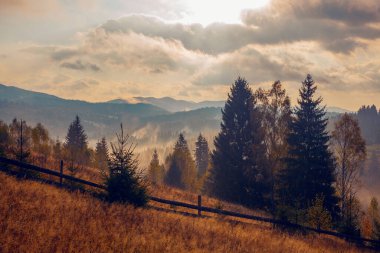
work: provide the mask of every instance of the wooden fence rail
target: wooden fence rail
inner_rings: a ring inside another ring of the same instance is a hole
[[[292,223],[282,221],[270,218],[263,217],[245,214],[219,209],[202,206],[202,198],[199,194],[198,199],[198,205],[191,204],[177,201],[164,199],[151,196],[150,200],[155,202],[192,209],[198,211],[198,215],[201,216],[201,211],[206,212],[218,214],[228,216],[258,221],[272,224],[290,228],[298,229],[302,231],[309,231],[332,236],[352,241],[361,242],[367,242],[373,245],[380,245],[380,240],[374,240],[340,233],[332,231],[323,230]],[[106,190],[105,186],[64,174],[63,173],[63,163],[61,160],[60,167],[60,172],[28,164],[14,160],[8,159],[0,156],[0,163],[16,166],[24,169],[31,170],[50,175],[54,176],[59,177],[61,186],[62,184],[62,179],[65,179],[85,185],[104,190]]]
[[[3,157],[0,157],[0,163],[11,165],[25,169],[30,170],[36,171],[41,173],[50,175],[55,176],[60,178],[60,184],[62,183],[62,179],[66,179],[75,182],[85,185],[91,186],[97,188],[106,190],[106,186],[98,184],[78,178],[69,175],[63,174],[63,162],[61,162],[62,168],[61,166],[60,172],[48,169],[25,163],[15,160],[8,159]]]

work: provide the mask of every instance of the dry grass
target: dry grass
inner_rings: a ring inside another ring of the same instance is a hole
[[[315,236],[304,237],[295,235],[291,236],[274,230],[262,229],[252,224],[233,223],[215,218],[203,219],[180,215],[175,213],[158,211],[150,208],[142,209],[136,209],[130,206],[104,203],[85,194],[68,192],[51,186],[29,181],[19,181],[0,172],[0,252],[335,252],[361,252],[355,248],[340,240]]]

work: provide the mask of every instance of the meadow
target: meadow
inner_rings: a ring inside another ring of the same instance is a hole
[[[166,210],[151,206],[142,209],[120,204],[110,204],[95,198],[91,195],[79,192],[72,192],[49,185],[27,180],[20,180],[0,172],[0,216],[2,220],[0,224],[0,252],[335,252],[363,252],[363,250],[338,239],[312,234],[306,235],[285,233],[259,223],[248,223],[237,221],[232,221],[224,217],[199,218],[172,211],[166,206]],[[155,189],[157,196],[164,194],[169,198],[186,201],[192,201],[196,195],[165,187]],[[204,199],[208,205],[215,205],[217,200],[211,199]],[[242,207],[231,205],[227,207],[237,210]]]

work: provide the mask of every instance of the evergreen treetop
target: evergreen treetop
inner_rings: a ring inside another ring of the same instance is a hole
[[[195,186],[196,172],[195,164],[190,152],[187,142],[184,137],[182,133],[179,136],[174,148],[173,154],[170,156],[169,167],[165,177],[165,182],[169,185],[179,188],[183,189],[194,190]]]
[[[283,179],[284,179],[282,189],[286,191],[282,196],[282,201],[295,208],[307,209],[312,203],[317,196],[323,197],[325,206],[332,216],[336,215],[337,198],[335,196],[335,191],[333,185],[335,181],[334,173],[335,165],[334,159],[332,153],[329,149],[329,136],[326,130],[327,122],[325,115],[325,107],[321,107],[322,97],[315,98],[316,87],[311,75],[307,75],[306,79],[302,82],[302,86],[299,91],[300,97],[298,100],[298,105],[295,110],[295,117],[290,126],[290,132],[288,140],[289,146],[289,153],[286,160],[287,168],[284,172]]]
[[[214,140],[215,148],[212,154],[212,168],[208,186],[210,193],[219,198],[229,201],[247,204],[257,201],[258,183],[262,178],[259,172],[260,169],[257,163],[254,147],[258,140],[257,134],[261,125],[256,121],[255,112],[255,100],[248,83],[245,79],[239,77],[232,86],[223,110],[222,115],[221,131]]]
[[[66,142],[65,143],[67,148],[72,149],[83,150],[87,149],[88,144],[87,137],[87,136],[81,123],[79,116],[77,114],[74,121],[70,124],[66,138]]]

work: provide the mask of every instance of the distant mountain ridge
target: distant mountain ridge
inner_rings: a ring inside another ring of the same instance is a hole
[[[41,122],[47,127],[53,136],[65,136],[68,126],[77,114],[82,118],[83,122],[90,139],[95,139],[99,138],[103,135],[108,135],[117,131],[117,126],[122,122],[128,122],[127,126],[129,130],[138,127],[139,118],[168,114],[169,112],[163,109],[150,104],[139,103],[135,104],[92,103],[78,100],[67,100],[55,96],[37,92],[30,91],[10,86],[0,85],[0,119],[7,122],[11,121],[14,117],[24,119],[30,124]]]
[[[194,110],[202,108],[213,107],[223,108],[226,101],[206,101],[196,102],[185,100],[179,100],[169,97],[156,98],[154,97],[133,97],[132,101],[137,102],[151,104],[166,110],[170,112],[177,112]],[[328,106],[325,110],[329,113],[352,113],[352,111],[342,108],[334,106]],[[118,99],[111,100],[106,103],[123,104],[133,104],[133,102],[120,98]]]
[[[26,120],[29,125],[33,125],[40,122],[47,127],[50,133],[53,138],[59,136],[61,140],[66,135],[68,127],[76,115],[79,115],[89,138],[92,143],[104,136],[109,139],[113,138],[121,123],[123,123],[125,129],[129,134],[138,139],[136,141],[140,144],[153,145],[152,140],[167,141],[174,140],[179,132],[185,132],[191,135],[196,135],[200,132],[214,132],[219,129],[221,117],[221,112],[220,108],[211,107],[173,113],[154,105],[147,103],[130,103],[120,99],[107,102],[97,103],[93,103],[76,100],[69,100],[43,93],[30,91],[11,86],[0,85],[0,119],[8,123],[14,118]]]
[[[69,125],[76,115],[80,116],[87,134],[92,143],[104,136],[111,140],[122,122],[126,131],[136,139],[140,146],[169,142],[175,140],[180,132],[184,132],[190,139],[196,137],[200,132],[209,136],[211,140],[219,130],[222,117],[221,111],[225,103],[221,101],[204,101],[199,103],[167,97],[162,98],[144,97],[135,97],[129,102],[123,99],[117,99],[100,103],[93,103],[76,100],[69,100],[43,93],[30,91],[0,84],[0,120],[10,122],[14,117],[26,120],[28,124],[33,125],[40,122],[47,127],[53,138],[59,136],[61,140],[66,134]],[[329,107],[327,116],[331,119],[338,117],[340,113],[348,111],[341,108]]]
[[[184,100],[179,100],[169,97],[156,98],[154,97],[133,97],[133,101],[154,105],[170,112],[174,112],[189,111],[203,108],[212,107],[224,107],[225,101],[206,101],[196,102]],[[118,104],[127,103],[131,103],[130,101],[122,99],[115,99],[107,102],[110,103],[114,103]]]

